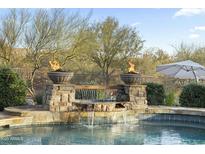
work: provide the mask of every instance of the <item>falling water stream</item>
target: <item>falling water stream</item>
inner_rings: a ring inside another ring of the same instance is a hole
[[[94,111],[90,112],[88,114],[88,125],[92,127],[93,127],[94,121],[94,113],[95,115]]]
[[[127,125],[127,113],[125,109],[123,112],[123,120],[125,125]]]
[[[95,117],[93,116],[95,116],[95,112],[94,111],[90,111],[89,113],[88,111],[87,124],[88,125],[84,125],[85,127],[93,129],[91,128],[94,128],[94,121]]]

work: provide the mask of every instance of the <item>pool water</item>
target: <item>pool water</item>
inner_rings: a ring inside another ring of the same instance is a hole
[[[28,145],[32,144],[39,145],[66,145],[74,145],[78,144],[89,145],[99,145],[103,144],[108,145],[135,145],[152,144],[156,145],[173,144],[205,144],[205,129],[197,126],[197,124],[190,124],[185,126],[185,124],[168,123],[160,122],[141,122],[138,124],[130,124],[106,125],[94,126],[93,128],[82,125],[56,125],[38,126],[34,126],[8,129],[0,130],[0,145],[13,144],[24,144]]]

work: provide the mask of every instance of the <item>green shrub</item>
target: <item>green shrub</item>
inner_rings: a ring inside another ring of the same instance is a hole
[[[167,106],[171,106],[175,105],[175,94],[172,90],[170,93],[169,91],[166,95],[166,97],[165,102]]]
[[[148,105],[164,105],[165,103],[165,92],[164,88],[162,84],[154,83],[146,83],[147,87],[146,86],[147,97]]]
[[[205,85],[195,84],[197,83],[194,83],[184,86],[181,94],[179,100],[180,105],[186,107],[205,107]]]
[[[25,103],[26,91],[26,85],[23,80],[19,77],[19,75],[10,69],[8,68],[0,68],[0,110],[1,112],[4,108],[5,107],[12,106],[16,106],[21,105]]]
[[[98,90],[96,91],[97,95],[97,98],[95,99],[100,99],[98,100],[105,99],[106,98],[106,94],[104,90]]]

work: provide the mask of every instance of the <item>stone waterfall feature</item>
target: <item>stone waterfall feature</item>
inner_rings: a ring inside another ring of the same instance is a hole
[[[46,89],[44,99],[45,104],[49,105],[49,110],[52,112],[65,112],[77,110],[85,111],[83,107],[83,106],[88,105],[88,106],[92,105],[94,111],[101,112],[101,111],[108,112],[115,111],[117,106],[118,109],[119,104],[123,105],[127,110],[142,109],[146,108],[147,106],[146,93],[146,86],[144,85],[137,85],[139,84],[133,85],[125,85],[127,84],[117,86],[116,102],[97,102],[87,101],[83,102],[83,100],[76,104],[77,100],[75,100],[75,85],[69,84],[50,84],[46,86]],[[103,108],[106,107],[105,109]]]
[[[48,114],[50,115],[50,119],[46,118],[46,122],[61,122],[78,123],[83,124],[91,128],[95,125],[115,123],[122,123],[126,124],[128,122],[136,122],[138,121],[137,117],[139,113],[144,113],[147,107],[146,94],[146,85],[134,84],[130,85],[126,84],[116,86],[112,86],[115,92],[116,100],[109,101],[95,100],[91,100],[75,99],[75,94],[77,90],[81,87],[79,86],[68,83],[64,83],[58,84],[47,84],[44,97],[44,102],[49,108]],[[38,116],[36,117],[42,118],[42,116]]]

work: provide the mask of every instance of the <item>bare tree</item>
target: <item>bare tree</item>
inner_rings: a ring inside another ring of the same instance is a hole
[[[193,53],[197,48],[198,47],[193,44],[187,44],[183,42],[179,43],[181,44],[176,45],[172,45],[172,48],[173,46],[175,53],[176,51],[175,57],[176,61],[180,61],[185,60],[192,59],[192,55]]]
[[[10,9],[9,14],[4,17],[1,21],[0,32],[0,57],[5,65],[12,65],[12,63],[16,62],[11,59],[15,56],[14,53],[14,48],[20,46],[21,38],[22,35],[24,31],[24,29],[29,20],[30,15],[26,9],[17,10],[15,9]]]
[[[30,24],[26,31],[25,36],[25,46],[27,49],[27,59],[31,63],[32,67],[32,75],[30,83],[30,92],[35,96],[34,84],[34,80],[37,69],[38,71],[43,65],[43,59],[48,58],[58,59],[61,63],[61,65],[65,65],[66,61],[74,57],[76,50],[80,45],[84,37],[76,37],[82,30],[82,29],[86,24],[87,20],[86,18],[82,18],[77,14],[65,15],[63,9],[51,9],[51,12],[44,9],[40,9],[34,14],[33,19]]]
[[[195,44],[191,43],[193,44],[186,44],[182,42],[178,45],[172,46],[175,50],[176,52],[175,57],[175,61],[190,60],[192,60],[199,63],[203,65],[205,65],[205,50],[204,46],[202,46]]]

